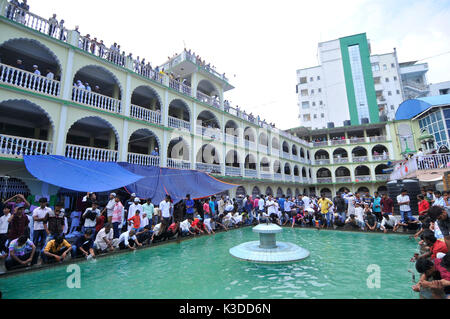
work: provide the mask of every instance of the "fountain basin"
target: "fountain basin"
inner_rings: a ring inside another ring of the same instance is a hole
[[[309,251],[293,243],[279,242],[276,241],[276,234],[280,233],[284,230],[276,224],[261,224],[253,228],[253,232],[260,234],[260,241],[247,242],[231,248],[229,251],[232,256],[241,260],[258,263],[273,264],[278,264],[296,262],[304,259],[311,255]]]

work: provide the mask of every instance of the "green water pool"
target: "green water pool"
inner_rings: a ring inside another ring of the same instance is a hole
[[[57,298],[66,299],[128,298],[149,299],[246,299],[313,298],[322,299],[379,298],[408,299],[419,297],[411,290],[412,276],[407,269],[415,269],[409,260],[417,248],[417,243],[407,236],[331,231],[319,231],[311,229],[284,229],[283,233],[277,236],[278,240],[293,242],[309,250],[311,254],[308,259],[289,265],[259,265],[236,260],[228,254],[230,248],[243,242],[257,240],[258,236],[249,227],[178,243],[173,243],[135,252],[126,253],[79,263],[81,288],[67,288],[67,279],[72,273],[67,272],[67,265],[13,276],[0,279],[0,288],[4,298],[43,299]],[[379,269],[379,280],[373,269]]]

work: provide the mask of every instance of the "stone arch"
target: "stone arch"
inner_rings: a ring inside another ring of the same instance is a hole
[[[90,64],[86,64],[78,69],[74,74],[72,80],[74,84],[78,79],[82,78],[84,83],[86,82],[86,78],[89,78],[90,85],[93,90],[95,85],[99,85],[101,90],[100,94],[118,99],[120,100],[123,95],[124,90],[120,81],[116,75],[108,69],[100,65]],[[117,85],[119,92],[119,97],[114,97],[114,85]],[[110,84],[105,89],[104,83]]]
[[[87,120],[92,123],[93,120],[97,120],[102,123],[106,125],[108,127],[114,132],[116,140],[116,151],[120,142],[120,135],[118,131],[112,123],[111,123],[107,120],[99,116],[85,116],[87,117],[82,117],[72,121],[67,131],[66,132],[66,144],[67,142],[67,137],[72,128],[78,123],[84,120]]]

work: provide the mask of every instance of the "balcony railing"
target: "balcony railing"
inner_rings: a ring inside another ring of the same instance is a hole
[[[225,135],[225,142],[231,144],[238,145],[239,137],[237,136],[226,134]]]
[[[106,149],[97,148],[75,145],[67,144],[66,149],[65,156],[71,158],[78,160],[92,161],[103,162],[118,162],[118,151]]]
[[[353,162],[367,162],[368,160],[368,156],[354,156],[353,158]]]
[[[138,65],[136,60],[133,63],[135,72],[139,74],[144,77],[159,83],[162,84],[164,83],[163,75],[161,73],[157,72],[154,70],[149,66]]]
[[[346,176],[342,177],[336,177],[336,183],[348,183],[352,182],[352,180],[350,176],[346,177]]]
[[[374,155],[372,156],[374,161],[378,161],[389,160],[389,155],[387,154],[385,155]]]
[[[334,163],[338,164],[341,163],[348,163],[349,161],[348,157],[339,157],[341,158],[336,157],[333,159]]]
[[[347,140],[345,139],[340,139],[338,140],[331,140],[331,145],[342,145],[347,144]]]
[[[323,178],[317,178],[317,183],[320,184],[331,184],[332,182],[332,178],[330,177],[327,177]]]
[[[301,183],[302,181],[300,176],[294,176],[294,181],[297,183]]]
[[[229,176],[242,176],[241,169],[240,167],[227,166],[225,167],[226,171],[226,175]]]
[[[389,179],[390,174],[378,174],[380,175],[376,175],[376,180],[379,181],[388,181]]]
[[[121,113],[121,101],[117,99],[113,98],[90,91],[76,87],[73,88],[72,100],[76,102],[111,112],[116,113]]]
[[[280,149],[274,148],[272,148],[271,155],[276,156],[274,157],[280,156]]]
[[[372,136],[374,137],[370,137],[370,142],[374,143],[381,142],[385,142],[387,141],[387,137],[385,136]]]
[[[262,171],[260,173],[260,177],[261,179],[265,179],[272,180],[274,178],[273,174],[269,173],[271,172],[266,172]]]
[[[251,169],[245,169],[245,176],[248,177],[256,178],[257,176],[257,170]]]
[[[131,107],[130,114],[131,117],[148,122],[153,123],[160,124],[161,122],[161,113],[158,111],[154,111],[140,106],[134,105],[132,103]]]
[[[313,142],[313,146],[315,147],[328,146],[328,141],[323,141],[319,142]]]
[[[191,96],[191,87],[188,86],[174,79],[169,79],[169,87],[179,92],[188,96]]]
[[[168,119],[168,126],[174,128],[189,132],[191,127],[190,122],[185,121],[174,117],[169,116]]]
[[[108,48],[104,45],[94,42],[94,40],[80,35],[78,47],[83,50],[97,56],[102,59],[106,60],[112,63],[120,66],[125,67],[127,59],[125,55],[120,53],[120,50],[115,48]]]
[[[417,160],[417,166],[418,170],[422,170],[439,169],[448,168],[448,167],[450,160],[450,154],[435,154],[437,155],[433,155],[418,157]]]
[[[316,159],[315,162],[316,165],[325,165],[330,164],[330,159]]]
[[[208,173],[222,174],[221,166],[218,164],[199,163],[196,163],[196,170],[202,171]]]
[[[266,154],[268,154],[268,147],[266,145],[258,144],[259,152]]]
[[[197,126],[197,134],[203,137],[209,138],[220,141],[222,133],[221,132],[219,129],[202,127],[203,126]]]
[[[362,182],[371,181],[372,179],[373,178],[369,175],[364,175],[362,176],[355,176],[355,181],[358,182]]]
[[[273,174],[274,180],[281,181],[283,180],[283,175],[280,173],[275,173]]]
[[[282,157],[285,159],[290,159],[290,154],[288,152],[284,152],[283,150],[282,155]]]
[[[60,82],[55,80],[49,79],[43,76],[37,75],[33,73],[3,64],[0,63],[0,82],[1,82],[19,87],[29,90],[34,91],[45,94],[54,96],[58,96],[60,92]]]
[[[7,2],[5,0],[5,6],[6,6],[4,11],[7,18],[17,22],[26,26],[32,29],[48,35],[54,38],[58,39],[62,41],[67,41],[67,31],[66,29],[54,24],[50,24],[48,20],[39,16]]]
[[[354,144],[365,143],[366,141],[365,137],[361,137],[359,138],[350,138],[350,144]]]
[[[211,97],[199,91],[197,93],[197,99],[202,102],[214,107],[220,109],[220,103],[218,100]]]
[[[144,166],[156,166],[156,167],[160,166],[160,160],[159,156],[154,156],[142,154],[132,153],[128,153],[128,160],[127,158],[128,163]]]
[[[191,163],[188,161],[187,161],[180,159],[176,159],[170,158],[168,159],[167,160],[167,167],[170,168],[181,169],[185,169],[190,170],[191,168]]]
[[[253,141],[248,140],[244,140],[244,144],[245,148],[251,149],[252,150],[256,150],[256,143]]]
[[[21,157],[24,155],[47,155],[52,154],[52,149],[53,145],[52,142],[22,137],[12,136],[8,135],[0,134],[0,153],[2,156]]]

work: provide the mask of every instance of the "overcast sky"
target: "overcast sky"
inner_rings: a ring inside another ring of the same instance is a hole
[[[133,56],[145,57],[154,66],[163,64],[168,57],[183,50],[184,44],[216,67],[220,73],[225,72],[235,89],[226,93],[225,98],[249,112],[276,123],[277,127],[284,129],[298,126],[297,98],[295,91],[297,69],[318,65],[317,42],[335,39],[344,36],[365,32],[370,40],[373,54],[392,52],[397,47],[400,62],[425,59],[429,64],[428,80],[432,83],[450,80],[450,54],[429,58],[450,51],[450,0],[353,0],[337,1],[333,0],[295,1],[236,0],[218,1],[211,0],[167,1],[129,0],[125,1],[111,0],[29,0],[30,11],[47,18],[56,13],[59,19],[64,18],[69,29],[79,24],[82,35],[89,34],[105,41],[108,47],[113,42],[118,42],[127,53],[133,52]]]

